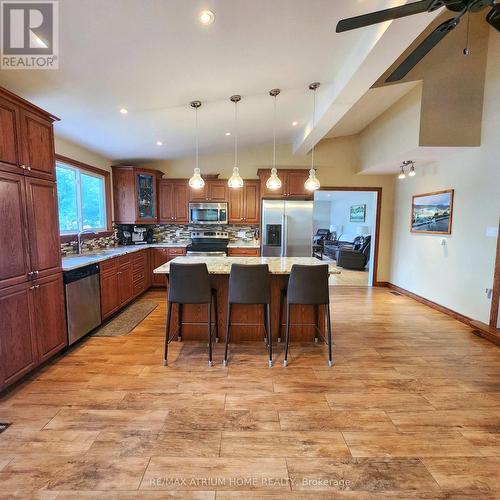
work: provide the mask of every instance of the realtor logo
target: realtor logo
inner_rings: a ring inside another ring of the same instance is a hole
[[[6,0],[0,2],[1,10],[1,69],[58,69],[58,1],[31,1],[27,2]]]

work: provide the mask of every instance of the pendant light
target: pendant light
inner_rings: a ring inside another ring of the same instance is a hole
[[[230,97],[231,102],[233,102],[235,106],[235,125],[234,144],[234,148],[235,158],[233,172],[232,176],[228,179],[228,186],[231,188],[239,188],[243,187],[244,182],[239,173],[238,162],[238,134],[237,119],[238,121],[237,108],[238,102],[242,100],[240,95],[234,95]]]
[[[277,190],[281,188],[282,184],[280,179],[277,174],[276,161],[276,111],[277,97],[280,93],[280,89],[272,89],[269,93],[274,99],[274,110],[273,133],[273,166],[271,170],[271,174],[269,178],[266,182],[267,189],[272,190]]]
[[[408,175],[410,177],[414,177],[416,175],[415,168],[414,169],[415,162],[413,161],[407,161],[407,164],[411,165],[409,170]]]
[[[196,137],[196,143],[195,166],[193,176],[189,180],[189,186],[193,189],[200,189],[204,187],[205,183],[203,179],[200,174],[199,161],[199,145],[198,122],[198,108],[200,108],[202,104],[201,101],[193,101],[189,104],[195,109]]]
[[[316,176],[316,172],[314,168],[314,160],[315,146],[313,142],[311,153],[311,168],[309,171],[309,177],[306,181],[304,185],[306,190],[312,191],[316,190],[320,188],[320,183]],[[315,124],[316,100],[316,90],[319,88],[320,84],[319,82],[314,82],[309,85],[309,89],[313,91],[313,105],[312,126],[312,130],[314,130]]]
[[[404,167],[402,164],[400,167],[400,173],[398,177],[401,181],[402,180],[406,178],[405,170],[404,172]]]

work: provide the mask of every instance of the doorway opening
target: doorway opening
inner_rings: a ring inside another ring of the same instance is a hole
[[[313,252],[316,257],[327,262],[334,262],[341,271],[341,275],[332,275],[330,279],[330,285],[351,286],[372,286],[376,281],[376,262],[378,239],[378,227],[381,189],[337,188],[323,188],[314,193],[313,226],[315,237]]]

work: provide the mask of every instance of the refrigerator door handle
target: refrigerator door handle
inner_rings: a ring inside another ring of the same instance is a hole
[[[286,257],[287,255],[287,248],[288,232],[288,228],[287,223],[288,225],[287,216],[283,213],[282,220],[283,235],[282,248],[281,257]]]

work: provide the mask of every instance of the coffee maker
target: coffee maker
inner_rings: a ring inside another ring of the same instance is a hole
[[[134,226],[132,233],[132,243],[136,245],[151,243],[152,241],[152,229],[150,228],[138,226]]]

